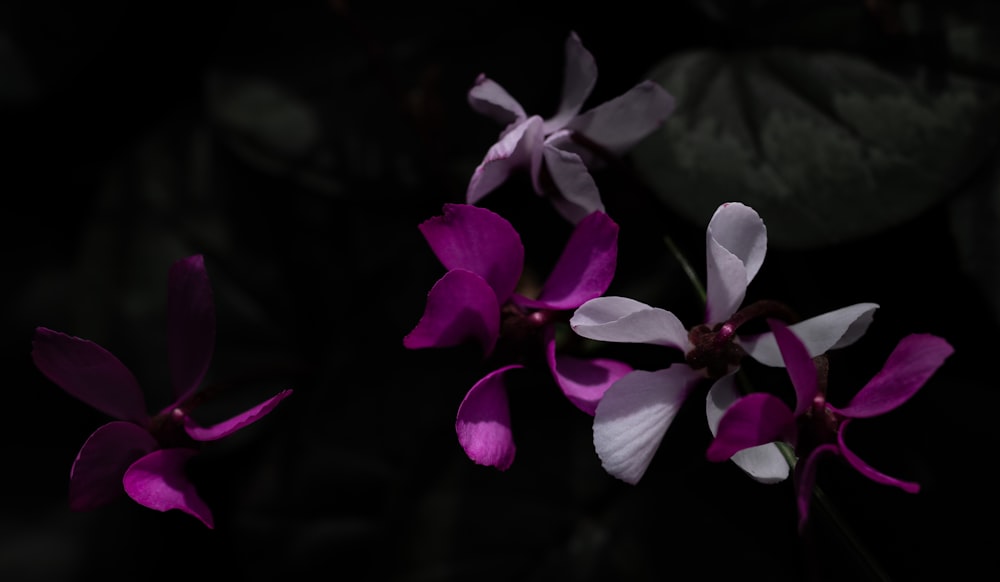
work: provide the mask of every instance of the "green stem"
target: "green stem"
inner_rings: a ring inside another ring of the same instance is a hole
[[[681,266],[700,299],[703,305],[707,302],[707,294],[705,289],[700,282],[696,272],[683,254],[673,241],[669,235],[664,235],[664,241],[668,248]]]

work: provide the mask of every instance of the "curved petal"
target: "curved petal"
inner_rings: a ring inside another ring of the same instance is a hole
[[[570,32],[565,44],[565,63],[562,92],[559,108],[556,114],[544,122],[544,131],[546,135],[560,129],[575,117],[595,86],[597,78],[597,69],[595,60],[590,52],[583,46],[576,32]]]
[[[46,377],[68,393],[98,410],[117,419],[143,424],[149,419],[142,392],[133,374],[116,357],[96,343],[39,326],[35,331],[32,343],[32,358],[36,366]]]
[[[594,212],[577,225],[552,271],[544,284],[537,300],[516,299],[518,303],[530,307],[557,310],[575,309],[588,300],[598,297],[606,291],[614,276],[617,258],[618,225],[602,212]]]
[[[504,125],[508,125],[516,121],[527,117],[523,107],[502,86],[486,77],[483,73],[477,77],[474,85],[468,93],[468,101],[472,109],[479,113],[489,117]]]
[[[74,460],[70,473],[69,498],[70,507],[74,510],[90,510],[106,504],[118,498],[123,493],[122,478],[128,468],[136,459],[157,448],[158,444],[156,440],[148,431],[133,423],[124,421],[114,421],[100,427],[87,439]]]
[[[448,272],[436,282],[429,293],[424,313],[417,325],[403,340],[404,346],[409,349],[455,346],[470,340],[478,341],[486,355],[491,353],[499,336],[500,326],[500,308],[493,290],[482,277],[469,271],[457,269]]]
[[[674,364],[669,368],[652,372],[637,370],[626,375],[612,385],[605,393],[596,409],[593,427],[595,448],[604,468],[609,474],[630,484],[636,484],[644,474],[667,430],[692,389],[702,377],[700,373],[683,364]]]
[[[772,484],[786,480],[790,470],[788,462],[775,443],[768,443],[741,450],[732,455],[730,459],[753,479],[766,484]],[[741,396],[736,387],[734,374],[730,374],[719,379],[709,391],[706,400],[706,417],[713,436],[717,434],[719,423],[723,415]]]
[[[494,467],[504,471],[512,464],[516,449],[512,434],[508,399],[503,377],[507,371],[524,367],[520,365],[509,365],[492,372],[479,381],[469,390],[459,408],[456,421],[456,432],[460,443],[469,458],[478,464]]]
[[[233,433],[259,420],[268,414],[284,399],[292,393],[291,389],[286,389],[257,405],[227,420],[208,427],[202,427],[198,425],[188,416],[184,417],[184,429],[191,438],[197,441],[208,441],[220,439]]]
[[[867,478],[878,483],[897,487],[909,493],[918,493],[920,488],[919,484],[913,482],[903,481],[884,474],[873,468],[866,463],[849,449],[844,441],[844,432],[852,420],[848,419],[843,421],[837,434],[837,440],[839,448],[839,452],[843,455],[847,462]]]
[[[546,339],[546,354],[549,367],[556,382],[566,397],[579,409],[593,416],[600,400],[611,385],[632,370],[631,366],[619,361],[605,358],[594,358],[590,359],[556,354],[555,332],[550,330]]]
[[[890,355],[883,367],[851,400],[845,408],[835,410],[844,416],[854,418],[862,418],[876,416],[892,410],[901,405],[915,394],[954,351],[948,342],[939,337],[928,334],[912,334],[903,338]]]
[[[686,352],[692,347],[688,338],[687,331],[675,315],[662,309],[651,307],[638,301],[624,297],[608,296],[589,300],[578,308],[570,319],[570,325],[574,332],[583,337],[601,341],[631,343],[642,343],[667,346]]]
[[[766,227],[755,210],[740,203],[725,203],[718,208],[710,221],[706,234],[707,278],[706,291],[707,295],[706,322],[710,326],[724,321],[734,313],[743,301],[747,287],[760,269],[766,253]]]
[[[198,452],[193,449],[181,448],[159,449],[136,460],[126,471],[123,482],[126,493],[139,504],[161,512],[176,508],[197,518],[210,529],[214,527],[212,514],[205,502],[199,497],[193,485],[187,477],[184,468],[185,463]]]
[[[549,143],[545,143],[542,150],[546,167],[558,192],[550,194],[550,200],[556,210],[571,223],[575,224],[593,212],[601,211],[605,209],[595,182],[580,155],[557,147]]]
[[[168,356],[173,392],[177,401],[184,400],[198,388],[208,368],[214,351],[216,328],[216,315],[211,288],[202,255],[196,255],[176,261],[170,268],[168,279],[167,324]]]
[[[758,392],[747,395],[735,402],[720,419],[716,435],[706,453],[708,460],[715,462],[727,461],[736,453],[748,448],[784,440],[791,440],[787,437],[793,431],[795,417],[784,402],[771,394]]]
[[[819,458],[823,455],[831,453],[839,454],[837,446],[832,444],[826,444],[818,447],[803,459],[797,462],[794,475],[794,479],[796,491],[796,502],[799,516],[798,523],[799,534],[803,533],[807,521],[816,477],[816,472]]]
[[[536,192],[540,191],[538,176],[541,168],[543,137],[541,117],[532,116],[507,129],[499,140],[488,151],[483,161],[474,171],[467,189],[466,198],[467,203],[474,204],[498,187],[516,170],[530,170]]]
[[[871,323],[875,311],[879,306],[874,303],[860,303],[829,312],[794,324],[789,327],[807,348],[810,357],[818,356],[832,349],[836,349],[850,345],[862,337]],[[737,341],[749,355],[757,361],[768,366],[779,367],[784,365],[781,355],[771,332],[751,336],[740,337]]]
[[[801,416],[812,404],[819,390],[816,366],[805,346],[791,330],[781,321],[774,319],[767,319],[768,324],[774,335],[781,354],[796,393],[796,405],[794,413],[795,417]]]
[[[479,275],[492,287],[498,303],[502,304],[510,297],[519,282],[524,264],[524,249],[519,235],[507,220],[488,209],[464,204],[444,204],[442,215],[426,220],[418,226],[435,255],[448,270],[462,269]]]
[[[581,133],[613,154],[622,155],[648,135],[660,127],[675,109],[675,100],[666,90],[656,83],[647,80],[640,83],[624,94],[595,107],[572,120],[565,128]]]

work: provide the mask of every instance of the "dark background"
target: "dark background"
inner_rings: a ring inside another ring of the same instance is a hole
[[[465,392],[483,373],[473,349],[406,351],[401,339],[420,318],[427,290],[443,272],[415,227],[448,202],[462,202],[467,179],[501,129],[467,107],[466,92],[480,71],[501,83],[532,112],[551,113],[558,98],[564,39],[574,29],[596,58],[600,76],[588,107],[627,91],[664,57],[695,46],[747,51],[774,46],[845,51],[899,71],[904,64],[948,68],[948,36],[937,23],[956,10],[989,38],[999,32],[988,2],[839,2],[725,1],[579,3],[479,2],[465,4],[382,2],[77,3],[9,1],[0,8],[0,178],[4,284],[0,288],[5,411],[0,430],[0,580],[168,579],[205,574],[244,579],[441,580],[586,580],[741,579],[768,580],[964,579],[991,565],[997,515],[992,475],[996,437],[997,245],[991,191],[995,146],[934,203],[874,234],[816,248],[772,248],[747,297],[784,300],[805,316],[868,300],[882,305],[869,332],[856,346],[835,355],[830,385],[842,403],[877,371],[900,337],[916,331],[942,335],[957,351],[912,401],[883,417],[854,424],[854,451],[886,473],[923,484],[917,496],[872,483],[836,460],[822,465],[818,482],[882,573],[864,564],[818,506],[806,536],[797,536],[791,483],[760,486],[731,465],[704,461],[708,439],[699,397],[680,413],[641,484],[632,487],[605,475],[592,448],[590,419],[565,402],[543,372],[526,371],[510,394],[518,457],[506,473],[473,464],[454,438],[454,415]],[[218,311],[218,342],[207,382],[233,386],[204,416],[231,414],[285,387],[296,390],[267,419],[210,446],[190,464],[192,478],[215,515],[215,531],[180,512],[155,513],[126,499],[89,514],[70,512],[66,499],[69,469],[81,444],[106,418],[41,377],[30,361],[31,332],[40,325],[94,340],[118,356],[138,377],[152,409],[166,404],[165,297],[167,270],[174,259],[204,253]],[[667,232],[702,271],[705,222],[689,220],[656,202],[647,213],[628,215],[635,185],[618,173],[594,171],[610,213],[622,226],[619,273],[612,288],[696,320],[700,311],[689,284],[660,239]],[[553,260],[569,229],[520,177],[503,186],[488,202],[521,229],[528,257],[540,269]],[[665,365],[657,350],[608,348],[650,369]],[[999,63],[986,59],[964,72],[995,88]],[[965,226],[957,210],[972,205],[978,222]],[[958,242],[974,228],[983,236],[970,247]],[[988,192],[981,208],[968,191]]]

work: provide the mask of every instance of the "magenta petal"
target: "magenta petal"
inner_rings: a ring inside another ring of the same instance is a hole
[[[675,109],[675,99],[658,84],[648,80],[640,83],[624,94],[600,105],[578,116],[564,127],[580,133],[612,153],[620,155],[626,152],[648,135],[660,127]]]
[[[504,88],[481,73],[477,78],[475,83],[468,93],[468,101],[471,107],[479,113],[487,116],[505,125],[527,117],[522,107]]]
[[[943,339],[929,334],[912,334],[902,339],[890,355],[882,369],[856,394],[845,408],[837,410],[844,416],[854,418],[862,418],[876,416],[892,410],[901,405],[915,394],[954,351],[952,347]]]
[[[765,393],[752,393],[738,400],[727,410],[720,420],[716,434],[706,453],[708,460],[715,462],[726,461],[739,451],[771,442],[794,440],[794,432],[795,417],[785,404],[775,396]]]
[[[478,464],[495,467],[505,471],[512,464],[515,453],[515,446],[512,435],[508,399],[502,375],[513,369],[523,368],[519,365],[510,365],[492,372],[479,381],[469,390],[459,408],[456,421],[456,431],[459,441],[469,458]]]
[[[184,468],[187,461],[197,453],[195,449],[173,448],[154,451],[140,458],[131,465],[126,472],[123,481],[125,490],[130,497],[141,505],[161,512],[173,509],[178,509],[199,519],[210,529],[214,527],[212,514],[205,503],[198,495],[193,485],[187,477]]]
[[[48,378],[68,393],[100,411],[120,420],[128,420],[143,425],[148,419],[144,398],[138,383],[133,375],[116,357],[96,343],[38,326],[33,339],[32,357],[37,368]]]
[[[796,465],[794,480],[796,489],[796,501],[799,515],[798,524],[799,534],[803,532],[807,521],[815,482],[818,459],[823,455],[829,453],[839,454],[837,445],[828,444],[816,448],[805,458],[798,461]]]
[[[575,309],[588,300],[602,295],[611,283],[616,269],[618,225],[602,212],[594,212],[578,224],[542,289],[537,300],[522,301],[519,297],[518,303],[532,307],[560,310]]]
[[[250,409],[227,420],[208,427],[199,426],[189,417],[185,417],[185,430],[192,439],[199,441],[208,441],[220,439],[233,433],[259,420],[271,412],[281,401],[292,393],[291,389],[286,389]]]
[[[553,117],[545,120],[544,131],[546,135],[563,128],[567,123],[575,117],[590,94],[596,82],[598,73],[595,60],[590,52],[583,46],[576,32],[571,32],[565,43],[565,63],[562,92],[559,109]]]
[[[843,437],[846,427],[852,422],[848,419],[842,423],[838,432],[837,436],[839,448],[839,452],[843,455],[847,462],[867,478],[878,483],[897,487],[909,493],[919,493],[920,485],[913,482],[903,481],[884,474],[873,468],[856,455],[846,445]]]
[[[508,128],[498,141],[488,151],[482,162],[474,171],[467,189],[466,200],[469,204],[474,204],[505,182],[514,171],[529,170],[536,192],[541,190],[538,179],[541,166],[543,138],[542,119],[537,116],[532,116]]]
[[[592,416],[595,414],[596,408],[607,389],[620,378],[632,371],[631,366],[616,360],[601,358],[588,359],[556,354],[555,332],[550,332],[546,348],[547,360],[551,371],[558,385],[566,397],[581,410]]]
[[[409,349],[455,346],[470,340],[478,341],[487,355],[491,353],[499,336],[500,324],[500,308],[493,290],[482,277],[469,271],[457,269],[447,272],[430,290],[424,313],[417,325],[403,340],[404,346]]]
[[[469,271],[482,277],[493,289],[498,303],[504,303],[514,291],[521,276],[524,263],[524,249],[519,235],[507,220],[487,209],[463,204],[444,204],[443,215],[424,221],[419,227],[434,253],[448,270],[461,269]]]
[[[812,403],[818,391],[817,372],[815,365],[805,346],[783,322],[775,319],[767,319],[768,323],[776,340],[797,395],[796,407],[794,412],[795,416],[801,416]]]
[[[168,282],[167,320],[168,340],[168,354],[172,384],[175,398],[179,401],[185,399],[198,388],[208,368],[214,350],[216,327],[216,316],[212,293],[202,255],[195,255],[176,261],[170,268]]]
[[[128,468],[136,459],[157,448],[157,440],[147,431],[134,423],[123,421],[113,421],[97,429],[85,442],[73,463],[70,474],[69,499],[70,507],[75,510],[86,510],[93,509],[112,501],[122,494],[122,478]]]
[[[605,208],[601,200],[598,189],[581,156],[573,152],[561,149],[546,142],[542,150],[546,167],[550,176],[558,191],[550,196],[550,200],[556,210],[571,223],[577,224],[585,217],[596,211],[603,212]]]

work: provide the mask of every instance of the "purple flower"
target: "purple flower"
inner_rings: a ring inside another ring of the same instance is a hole
[[[841,409],[826,402],[825,373],[820,375],[807,347],[785,324],[776,320],[769,321],[796,393],[796,404],[793,411],[780,399],[769,393],[753,393],[739,399],[721,418],[716,436],[707,451],[708,460],[719,462],[726,460],[739,451],[766,443],[780,441],[808,450],[798,450],[794,479],[796,485],[800,532],[806,523],[819,456],[830,453],[840,456],[863,475],[878,483],[895,486],[911,493],[917,493],[920,485],[888,476],[871,467],[849,449],[844,441],[844,432],[852,420],[882,415],[899,407],[913,396],[954,351],[944,339],[928,334],[912,334],[903,338],[890,355],[882,369]],[[809,444],[804,446],[799,437],[803,430],[810,430]]]
[[[215,310],[202,256],[197,255],[176,261],[170,269],[168,287],[168,355],[171,384],[175,401],[157,414],[150,416],[139,384],[129,369],[112,354],[93,342],[41,327],[37,328],[33,341],[32,357],[39,370],[52,381],[73,396],[116,419],[98,428],[85,442],[72,465],[69,492],[70,506],[75,510],[89,510],[111,502],[124,492],[141,505],[160,511],[178,509],[196,517],[209,528],[213,527],[212,513],[185,474],[184,464],[197,453],[198,442],[220,439],[262,418],[293,391],[285,390],[235,417],[209,427],[199,426],[189,415],[199,394],[195,394],[207,370],[214,350],[215,332]]]
[[[521,105],[498,84],[481,74],[467,96],[473,110],[507,125],[500,138],[488,151],[482,163],[476,168],[467,190],[467,203],[474,204],[505,181],[516,170],[529,170],[535,192],[540,195],[548,193],[556,210],[574,224],[595,211],[605,211],[599,193],[587,168],[598,162],[592,149],[582,147],[571,137],[575,132],[608,154],[621,155],[662,124],[674,109],[674,98],[653,81],[643,81],[626,93],[580,115],[580,110],[596,84],[597,70],[593,56],[584,48],[576,33],[570,33],[565,45],[566,57],[561,103],[555,115],[545,120],[536,115],[528,116]],[[547,187],[549,178],[554,189]],[[543,163],[546,173],[543,179]]]
[[[471,460],[504,470],[513,462],[515,449],[504,377],[509,371],[523,367],[525,344],[542,346],[544,358],[558,386],[574,405],[592,415],[598,401],[610,384],[632,369],[620,362],[606,359],[584,359],[556,353],[556,322],[587,300],[601,295],[611,283],[616,265],[618,226],[605,214],[597,211],[578,223],[562,253],[535,300],[515,292],[524,268],[524,251],[519,235],[508,221],[489,210],[469,205],[445,204],[442,216],[431,218],[418,226],[431,248],[447,271],[429,291],[425,311],[415,328],[404,339],[404,346],[410,349],[456,346],[468,341],[478,342],[485,356],[498,356],[506,364],[490,372],[470,389],[459,408],[456,423],[459,442]]]
[[[657,371],[634,370],[609,388],[596,409],[594,421],[594,445],[604,467],[612,475],[634,485],[642,477],[677,412],[695,386],[706,378],[715,381],[706,398],[707,421],[713,433],[723,412],[739,397],[734,375],[744,355],[770,366],[784,365],[772,333],[740,337],[735,332],[739,326],[780,306],[772,302],[757,302],[740,310],[747,288],[762,265],[766,251],[766,229],[757,212],[739,202],[720,205],[707,228],[707,294],[704,323],[688,330],[673,313],[625,297],[600,297],[584,303],[569,320],[573,331],[582,336],[600,341],[654,344],[676,349],[685,354],[685,361]],[[867,329],[877,305],[863,302],[799,322],[792,327],[814,355],[854,343]],[[732,460],[755,479],[764,482],[778,482],[788,477],[788,466],[777,447],[769,444],[739,452]]]

